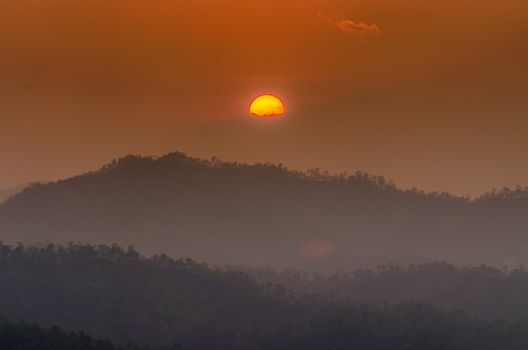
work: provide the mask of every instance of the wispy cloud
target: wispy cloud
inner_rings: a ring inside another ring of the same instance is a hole
[[[336,20],[331,17],[321,13],[317,13],[319,17],[329,23],[334,25],[337,28],[343,32],[352,36],[357,40],[361,42],[365,42],[371,40],[378,40],[383,34],[381,29],[379,25],[375,24],[368,24],[361,22],[354,21],[350,19],[346,19]]]

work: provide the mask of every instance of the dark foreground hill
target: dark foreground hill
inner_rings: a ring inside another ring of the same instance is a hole
[[[0,206],[0,238],[8,242],[73,242],[133,245],[150,254],[163,252],[173,256],[187,256],[212,263],[289,266],[308,268],[345,269],[391,261],[402,263],[428,260],[448,260],[459,264],[488,263],[500,266],[528,262],[528,194],[522,190],[499,192],[473,201],[444,194],[400,190],[382,178],[362,174],[333,176],[317,171],[306,173],[292,172],[281,166],[265,164],[248,165],[190,158],[180,153],[174,153],[158,158],[129,156],[115,161],[95,172],[44,185],[34,185]]]
[[[189,260],[174,260],[161,256],[145,258],[132,249],[125,251],[118,247],[70,245],[66,247],[31,248],[0,246],[0,313],[9,319],[36,322],[46,327],[56,325],[69,331],[84,331],[97,337],[108,337],[119,343],[130,341],[136,344],[167,345],[169,350],[269,350],[289,350],[293,349],[314,350],[372,350],[525,350],[528,346],[528,323],[520,321],[483,322],[456,312],[442,312],[422,304],[411,302],[382,306],[359,304],[340,299],[294,295],[279,287],[260,285],[241,273],[212,270]],[[51,339],[63,341],[64,333],[29,329],[30,336],[45,342]],[[0,342],[20,336],[19,330],[0,328]],[[23,349],[64,349],[58,346],[20,348]],[[65,340],[76,342],[87,339],[74,335]],[[108,343],[106,348],[93,349],[114,349]],[[89,346],[74,349],[91,349]]]

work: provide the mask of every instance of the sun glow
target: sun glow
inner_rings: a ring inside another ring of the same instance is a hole
[[[257,97],[252,101],[249,112],[253,115],[257,117],[271,117],[280,116],[285,113],[285,107],[283,102],[277,97],[269,94],[265,94]]]

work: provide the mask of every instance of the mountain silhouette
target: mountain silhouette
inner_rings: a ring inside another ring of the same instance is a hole
[[[446,260],[459,264],[474,264],[515,265],[528,262],[525,249],[528,245],[528,192],[524,189],[496,191],[473,200],[442,193],[427,193],[414,190],[401,190],[385,179],[364,173],[332,175],[317,169],[306,172],[291,171],[282,165],[266,164],[246,164],[192,158],[176,151],[160,157],[127,156],[116,160],[96,171],[56,182],[32,185],[0,206],[0,239],[9,242],[75,242],[93,244],[111,244],[134,245],[148,254],[163,253],[176,257],[183,256],[214,264],[231,264],[287,266],[332,271],[379,264],[383,262],[410,263],[431,260]]]

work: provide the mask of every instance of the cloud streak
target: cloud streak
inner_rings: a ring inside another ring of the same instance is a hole
[[[350,19],[346,19],[336,20],[328,16],[318,12],[318,16],[325,21],[333,25],[338,29],[343,32],[353,37],[357,40],[361,42],[366,42],[374,40],[378,40],[383,34],[379,25],[375,24],[368,24],[361,22],[357,22]]]

